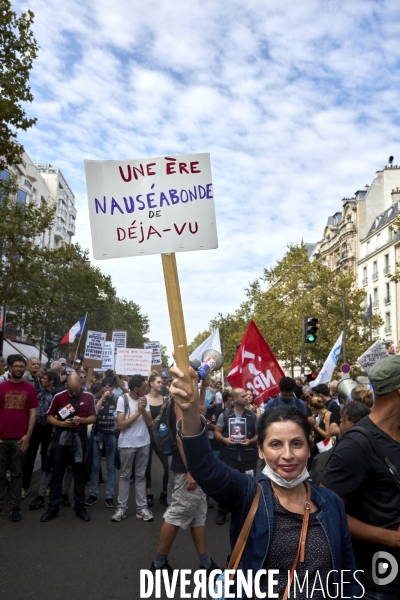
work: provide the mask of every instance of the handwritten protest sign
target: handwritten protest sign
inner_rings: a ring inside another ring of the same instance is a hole
[[[112,333],[112,341],[113,341],[115,345],[115,349],[120,348],[126,348],[127,344],[127,331],[119,330],[113,330]]]
[[[85,167],[94,259],[103,259],[209,249],[218,247],[212,180],[209,153],[117,161],[85,161]]]
[[[152,365],[157,365],[157,366],[162,364],[161,351],[161,345],[159,341],[157,342],[148,342],[144,343],[144,349],[151,349],[152,351]]]
[[[115,369],[118,374],[125,375],[141,374],[147,377],[151,370],[152,350],[125,348],[118,348],[116,354]]]
[[[380,341],[376,341],[358,360],[359,364],[363,367],[364,370],[368,373],[372,366],[384,358],[388,357],[388,353],[386,349]]]
[[[105,342],[107,335],[106,333],[89,330],[87,334],[87,338],[86,343],[84,357],[84,365],[90,367],[95,367],[100,368],[102,364],[103,351]]]

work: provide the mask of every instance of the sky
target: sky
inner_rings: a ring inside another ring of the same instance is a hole
[[[202,152],[210,152],[219,243],[219,249],[176,254],[188,342],[218,314],[234,311],[244,299],[246,285],[282,257],[290,243],[319,241],[329,215],[341,210],[341,199],[370,183],[392,154],[395,164],[400,164],[400,45],[398,40],[400,3],[376,0],[283,2],[275,0],[159,0],[110,2],[106,0],[17,0],[12,5],[19,12],[30,8],[35,14],[34,33],[41,48],[30,79],[35,99],[27,114],[39,118],[36,126],[19,138],[31,158],[60,167],[76,197],[78,213],[75,241],[92,251],[83,161],[87,159],[129,159]],[[137,302],[150,319],[150,340],[160,340],[171,352],[172,344],[160,255],[92,262],[112,277],[118,296]]]

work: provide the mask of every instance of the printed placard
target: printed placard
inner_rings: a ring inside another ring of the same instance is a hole
[[[213,188],[209,153],[126,160],[95,161],[85,160],[85,168],[94,259],[99,260],[104,259],[208,249],[218,247]]]
[[[359,363],[366,372],[368,373],[372,367],[378,362],[383,359],[389,357],[388,353],[386,349],[380,341],[376,341],[362,356],[357,359]]]
[[[119,348],[126,348],[127,344],[127,331],[123,330],[113,330],[112,333],[112,341],[114,342],[115,346],[115,350]]]
[[[105,371],[109,369],[114,369],[115,359],[115,343],[111,341],[106,341],[104,345],[101,371]]]
[[[157,365],[157,366],[162,364],[161,351],[161,346],[160,342],[154,341],[156,342],[145,342],[144,345],[144,349],[151,349],[153,354],[152,355],[152,365]]]
[[[241,443],[243,440],[247,439],[247,423],[246,418],[238,418],[234,418],[228,419],[229,433],[230,438],[237,443]]]
[[[152,350],[125,348],[118,348],[116,353],[115,368],[118,375],[132,375],[139,374],[147,377],[151,370]]]
[[[106,333],[89,330],[87,334],[87,338],[85,348],[84,358],[84,362],[85,366],[92,367],[96,367],[100,368],[102,365],[103,350],[107,335]]]

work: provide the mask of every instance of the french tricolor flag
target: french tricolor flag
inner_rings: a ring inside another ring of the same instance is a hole
[[[64,344],[71,343],[74,341],[77,336],[82,335],[84,329],[87,316],[87,314],[79,320],[67,333],[60,342],[60,344]]]

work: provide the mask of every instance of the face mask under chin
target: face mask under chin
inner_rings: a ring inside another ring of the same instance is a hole
[[[267,477],[277,485],[288,489],[292,489],[309,478],[309,473],[306,466],[304,468],[301,474],[295,478],[290,481],[288,481],[271,469],[266,460],[264,455],[264,458],[266,465],[262,472]]]

